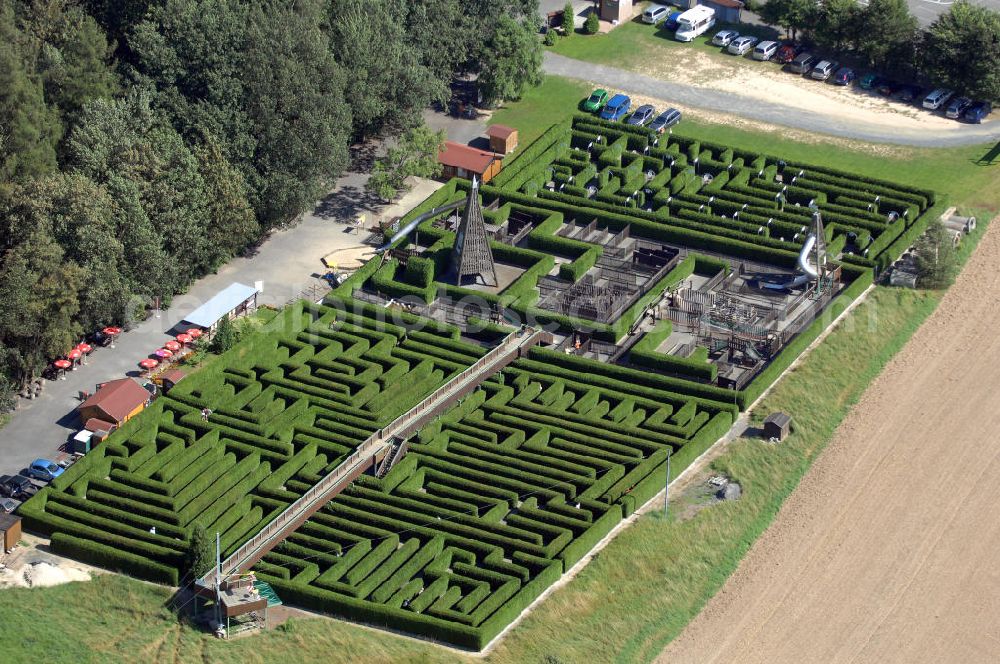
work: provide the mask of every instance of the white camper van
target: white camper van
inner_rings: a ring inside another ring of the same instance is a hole
[[[682,13],[677,20],[678,26],[674,36],[678,41],[689,42],[711,29],[715,24],[715,13],[714,9],[699,5]]]

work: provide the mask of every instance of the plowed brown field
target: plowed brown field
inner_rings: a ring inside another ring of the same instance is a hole
[[[866,392],[769,528],[753,547],[724,587],[657,661],[666,663],[897,662],[1000,662],[1000,319],[1000,223],[993,222],[960,277],[934,313]]]

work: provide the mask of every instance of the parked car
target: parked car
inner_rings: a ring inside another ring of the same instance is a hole
[[[878,94],[888,97],[890,97],[896,93],[901,89],[901,85],[895,81],[888,79],[880,79],[880,80],[875,89]]]
[[[783,65],[791,63],[802,51],[802,49],[800,45],[792,43],[784,43],[779,48],[773,59],[776,62]]]
[[[714,35],[711,42],[714,45],[722,47],[726,47],[730,45],[732,41],[740,36],[738,32],[734,30],[721,30]]]
[[[629,97],[623,94],[615,94],[605,105],[601,111],[600,116],[603,120],[618,121],[627,115],[631,108],[631,101]]]
[[[654,25],[667,18],[670,12],[666,6],[655,4],[650,4],[642,14],[642,21],[645,23]]]
[[[973,101],[969,97],[960,96],[952,99],[948,105],[945,112],[946,117],[954,119],[960,118],[964,115],[966,110],[972,105]]]
[[[846,67],[842,67],[833,74],[832,82],[837,85],[847,86],[848,85],[855,80],[856,74],[851,68]]]
[[[835,61],[827,60],[823,60],[816,65],[810,73],[811,77],[816,80],[826,81],[833,73],[837,69],[838,63]]]
[[[662,133],[680,122],[682,116],[680,111],[671,107],[657,116],[650,125],[650,129],[658,133]]]
[[[50,481],[60,476],[64,471],[64,469],[51,460],[40,458],[32,462],[29,466],[27,470],[28,475],[33,478],[44,481]]]
[[[768,61],[775,55],[780,46],[780,43],[775,41],[762,41],[756,45],[753,51],[752,58],[759,61]]]
[[[874,73],[867,73],[862,75],[858,81],[858,85],[863,89],[868,90],[875,89],[881,81],[880,77]]]
[[[655,108],[651,105],[646,104],[639,107],[636,110],[629,118],[625,124],[636,126],[644,126],[650,123],[656,114]]]
[[[789,66],[789,71],[798,74],[804,74],[810,71],[818,59],[810,53],[801,53],[793,59]]]
[[[744,55],[754,47],[758,41],[757,37],[749,36],[740,36],[731,42],[727,48],[727,51],[731,54],[740,56]]]
[[[989,116],[992,111],[992,106],[990,102],[984,101],[980,101],[970,106],[966,111],[964,116],[967,121],[975,123],[981,123],[985,118]]]
[[[912,102],[919,97],[922,91],[922,87],[912,84],[908,84],[900,87],[898,91],[898,100],[909,103]]]
[[[608,92],[603,89],[595,89],[583,104],[583,110],[590,112],[597,112],[604,106],[608,99]]]
[[[26,500],[37,493],[38,489],[27,477],[18,475],[16,476],[5,475],[0,477],[0,496],[22,500]]]
[[[929,110],[937,110],[949,100],[953,96],[954,92],[947,89],[935,89],[925,97],[922,103],[923,107]]]
[[[662,26],[667,30],[674,31],[678,28],[678,19],[683,12],[679,11],[676,11],[669,14]]]

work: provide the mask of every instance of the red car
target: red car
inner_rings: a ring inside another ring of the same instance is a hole
[[[774,61],[780,64],[789,64],[798,55],[802,52],[801,46],[793,43],[784,43],[778,50],[773,58]]]

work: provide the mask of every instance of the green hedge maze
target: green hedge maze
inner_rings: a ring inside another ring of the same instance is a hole
[[[375,624],[390,626],[470,648],[481,649],[624,518],[664,487],[666,455],[674,453],[672,472],[687,465],[729,429],[736,411],[733,405],[695,397],[661,387],[635,385],[624,376],[605,374],[601,365],[573,367],[550,362],[550,351],[539,349],[509,367],[444,416],[422,430],[403,459],[383,480],[363,475],[256,566],[257,575],[271,584],[287,602]]]
[[[459,341],[457,328],[424,325],[412,330],[414,319],[407,316],[399,325],[354,313],[301,303],[286,310],[262,332],[183,381],[73,466],[20,509],[29,529],[52,536],[55,550],[142,578],[175,585],[185,577],[184,560],[195,524],[220,535],[225,554],[231,552],[287,507],[292,492],[305,490],[344,459],[358,444],[484,354],[483,347]],[[201,416],[203,407],[213,411],[206,422]]]
[[[289,603],[471,649],[481,649],[620,523],[663,488],[667,455],[675,476],[729,430],[733,422],[922,231],[945,203],[929,191],[684,137],[682,128],[667,136],[578,114],[553,126],[478,190],[501,283],[487,288],[447,280],[456,219],[450,211],[426,219],[406,237],[356,271],[319,304],[295,303],[258,332],[184,380],[20,508],[28,529],[51,535],[55,551],[144,579],[175,585],[191,581],[184,564],[195,525],[220,534],[225,553],[231,553],[297,500],[371,435],[474,363],[521,322],[546,329],[551,336],[423,426],[388,473],[361,475],[253,567]],[[761,292],[755,281],[762,271],[795,276],[815,208],[821,212],[830,278],[804,290]],[[403,218],[402,222],[468,196],[471,183],[455,178]],[[578,294],[586,306],[566,307]]]

